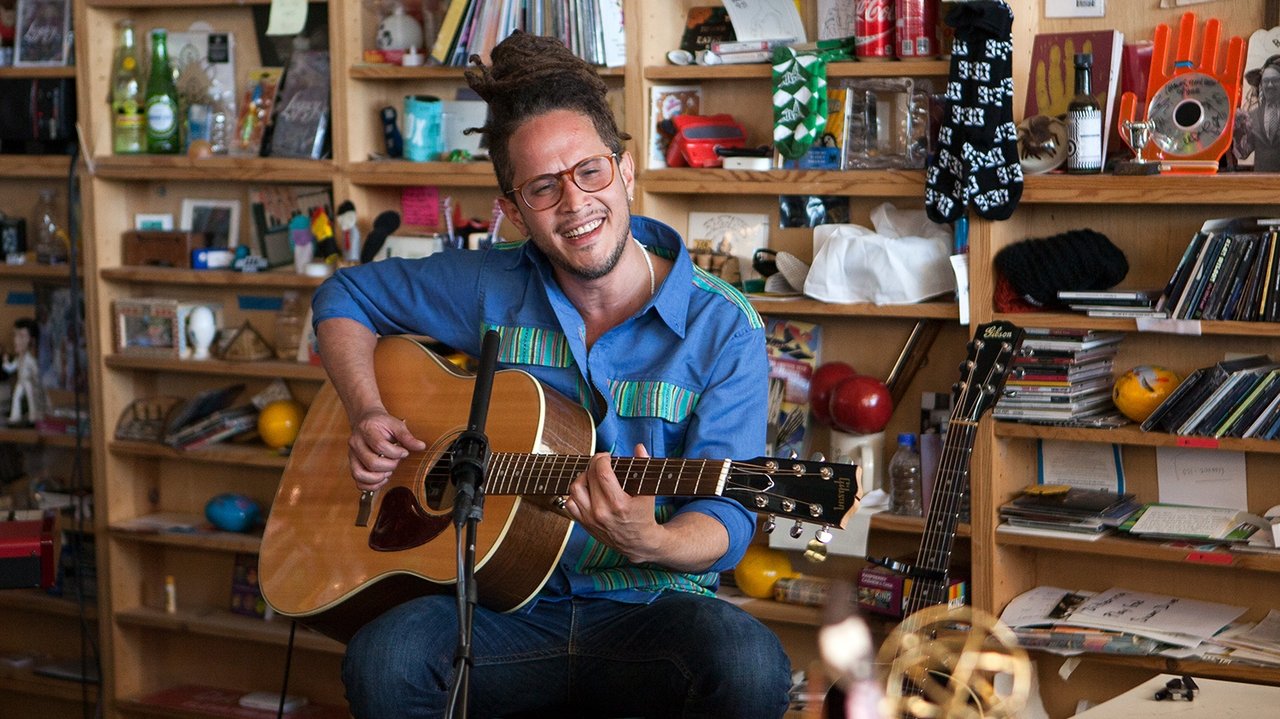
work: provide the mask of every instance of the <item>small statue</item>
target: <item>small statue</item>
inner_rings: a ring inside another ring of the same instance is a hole
[[[44,418],[45,398],[39,379],[39,369],[35,349],[39,335],[39,327],[33,319],[21,318],[15,321],[13,338],[14,354],[5,354],[1,365],[7,374],[14,377],[8,425],[15,426],[31,425]]]

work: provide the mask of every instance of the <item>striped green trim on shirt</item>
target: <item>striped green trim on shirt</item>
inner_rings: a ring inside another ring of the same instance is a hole
[[[521,239],[522,240],[503,241],[495,243],[490,247],[496,250],[509,250],[518,249],[524,245],[527,240]]]
[[[671,590],[697,594],[712,595],[712,588],[718,580],[718,572],[708,572],[699,574],[674,572],[649,565],[630,565],[622,554],[588,536],[575,570],[590,579],[595,590],[603,592],[627,589],[635,589],[656,591]],[[659,523],[665,523],[673,513],[673,506],[660,504],[655,507],[655,516]]]
[[[657,417],[673,423],[682,422],[691,415],[699,400],[700,394],[680,386],[660,381],[641,381],[615,380],[610,382],[610,390],[617,413],[623,417]]]
[[[752,328],[757,329],[763,328],[763,322],[759,314],[741,292],[731,284],[695,265],[693,269],[693,283],[695,287],[724,297],[736,305],[743,312]]]
[[[517,327],[486,324],[482,330],[482,335],[491,329],[498,332],[501,339],[498,360],[503,363],[541,366],[562,368],[572,366],[574,361],[566,338],[562,332],[532,327]]]

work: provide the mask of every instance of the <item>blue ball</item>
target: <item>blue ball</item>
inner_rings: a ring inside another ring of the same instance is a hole
[[[230,532],[246,532],[254,528],[261,516],[261,511],[257,503],[248,497],[239,494],[225,493],[216,496],[209,500],[205,508],[206,519],[218,529]]]

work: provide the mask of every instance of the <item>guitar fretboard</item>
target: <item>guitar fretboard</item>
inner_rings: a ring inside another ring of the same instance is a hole
[[[636,458],[614,457],[611,464],[625,492],[634,495],[707,496],[722,495],[731,467],[731,460],[718,460],[667,458]],[[492,454],[486,488],[490,494],[555,495],[567,493],[570,482],[588,467],[591,457],[578,455],[547,455],[501,452]]]

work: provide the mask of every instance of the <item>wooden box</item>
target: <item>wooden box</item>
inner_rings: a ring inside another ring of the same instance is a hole
[[[207,248],[207,237],[205,233],[181,231],[130,230],[123,233],[123,264],[129,266],[158,266],[191,269],[192,250]]]

